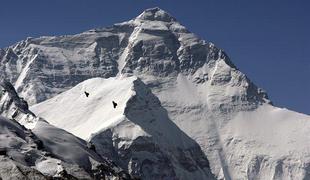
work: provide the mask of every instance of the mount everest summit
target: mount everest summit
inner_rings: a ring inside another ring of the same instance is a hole
[[[3,80],[0,86],[6,91],[1,95],[0,108],[1,117],[0,126],[0,177],[4,179],[8,172],[31,178],[36,177],[44,178],[51,177],[87,179],[103,178],[182,179],[310,179],[310,147],[307,143],[310,139],[310,116],[273,106],[265,91],[259,88],[231,62],[227,54],[212,43],[203,40],[189,31],[170,15],[157,7],[146,10],[134,19],[105,28],[94,29],[79,34],[66,36],[47,36],[36,38],[29,38],[4,49],[0,49],[0,75]],[[118,103],[115,109],[112,101]],[[89,93],[88,98],[83,92]]]

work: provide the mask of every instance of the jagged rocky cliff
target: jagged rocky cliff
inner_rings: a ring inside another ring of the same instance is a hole
[[[225,52],[209,42],[202,40],[189,31],[166,12],[158,8],[152,8],[144,11],[141,15],[127,22],[119,23],[107,28],[100,28],[69,36],[29,38],[14,45],[0,51],[0,67],[1,75],[13,82],[16,89],[33,107],[33,111],[53,124],[83,138],[96,137],[83,134],[75,134],[79,130],[72,127],[68,124],[57,124],[62,115],[53,113],[59,110],[59,103],[65,96],[59,93],[68,93],[81,86],[80,82],[95,77],[107,78],[112,77],[122,78],[136,76],[145,84],[160,101],[159,112],[164,119],[168,117],[167,121],[173,121],[181,131],[199,144],[209,161],[212,171],[218,179],[309,179],[310,152],[307,144],[310,125],[309,116],[287,110],[274,107],[265,92],[254,84],[234,65]],[[100,112],[100,117],[92,114],[95,122],[98,118],[106,122],[113,122],[107,114],[112,113],[114,117],[125,117],[130,120],[130,124],[135,124],[141,120],[148,121],[146,117],[139,117],[140,113],[131,116],[133,106],[147,114],[152,112],[147,105],[141,106],[146,102],[145,96],[141,96],[141,100],[130,103],[124,102],[125,95],[119,93],[121,101],[119,108],[125,111],[115,111],[111,106],[108,92],[103,92],[96,97],[107,102],[106,108]],[[122,140],[117,137],[115,129],[125,127],[120,125],[116,124],[103,125],[105,137],[107,137],[107,145],[114,148],[116,152],[101,152],[108,154],[123,152],[115,143],[127,139],[132,139],[132,134],[122,134]],[[133,152],[124,157],[125,162],[132,162],[130,158],[135,156],[137,148],[133,148]],[[75,108],[65,108],[63,114],[76,112]],[[148,147],[149,142],[145,141],[139,148],[144,148]],[[126,163],[121,166],[131,169],[130,163]],[[81,126],[81,130],[90,131],[87,127]],[[86,106],[79,106],[82,113]],[[163,118],[159,118],[155,122],[161,122]],[[76,118],[77,123],[83,120]]]

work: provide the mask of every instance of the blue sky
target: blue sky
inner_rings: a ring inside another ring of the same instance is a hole
[[[236,66],[250,78],[253,82],[267,91],[275,105],[305,113],[310,115],[310,34],[310,1],[306,0],[228,0],[52,0],[30,0],[24,1],[16,0],[1,1],[0,8],[0,47],[5,47],[29,36],[36,37],[43,35],[61,35],[78,33],[92,28],[109,26],[114,23],[128,20],[136,16],[147,8],[157,6],[167,11],[190,30],[202,38],[212,42],[226,51]]]

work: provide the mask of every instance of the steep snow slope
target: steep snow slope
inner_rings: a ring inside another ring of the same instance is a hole
[[[208,71],[212,73],[205,82],[197,81],[197,77],[203,77],[199,74],[206,70],[200,69],[195,74],[185,76],[179,74],[177,78],[169,79],[168,83],[161,83],[159,87],[153,87],[153,92],[159,97],[164,107],[169,111],[169,116],[181,129],[198,142],[207,155],[213,172],[218,178],[233,179],[299,179],[308,178],[310,161],[309,162],[310,147],[307,143],[310,124],[310,116],[304,115],[275,107],[267,103],[260,103],[248,88],[250,84],[246,81],[246,77],[233,68],[220,69],[218,65],[217,70],[223,78],[224,71],[229,71],[229,81],[225,82],[222,79],[220,85],[213,82],[217,78],[213,69]],[[144,81],[150,84],[157,84],[162,81],[155,77],[145,77]]]
[[[90,141],[94,144],[98,153],[120,164],[132,174],[147,179],[176,178],[181,179],[212,179],[208,161],[198,144],[181,131],[169,118],[166,111],[161,107],[160,102],[151,92],[142,81],[134,77],[119,77],[106,79],[98,78],[88,80],[79,84],[73,88],[53,98],[34,106],[30,109],[47,120],[52,124]],[[117,102],[118,106],[114,109],[111,101]],[[84,94],[85,90],[90,94],[87,98]]]
[[[132,89],[133,82],[136,78],[133,77],[128,79],[124,78],[119,80],[108,79],[108,80],[99,78],[91,79],[78,85],[69,91],[64,92],[61,96],[57,96],[45,102],[46,104],[45,109],[37,109],[35,105],[30,109],[44,118],[49,117],[52,121],[48,120],[54,125],[60,127],[84,139],[90,139],[93,133],[99,132],[101,130],[110,126],[117,124],[125,118],[123,114],[128,99],[132,96],[134,92]],[[112,101],[119,103],[116,109],[113,108]],[[85,91],[89,93],[89,98],[84,93]],[[60,105],[55,107],[55,102]]]
[[[257,107],[249,105],[245,106],[239,103],[226,107],[229,102],[227,97],[221,95],[223,91],[226,93],[240,93],[240,91],[235,92],[227,87],[223,87],[217,91],[212,91],[215,87],[211,88],[205,87],[208,85],[198,85],[187,80],[187,78],[179,77],[176,81],[176,85],[165,87],[166,90],[158,89],[154,93],[160,95],[164,106],[168,109],[171,119],[185,132],[198,142],[206,153],[213,171],[219,177],[224,177],[228,179],[299,179],[308,178],[309,170],[309,146],[307,143],[310,124],[310,117],[294,112],[274,107],[268,104],[260,105]],[[212,98],[220,99],[217,104],[210,103],[210,93],[212,93]],[[254,109],[243,110],[243,108],[252,108]],[[190,93],[190,97],[185,95]]]
[[[83,140],[61,129],[55,127],[49,124],[41,118],[35,116],[28,108],[27,102],[20,98],[11,84],[5,80],[1,80],[0,85],[2,93],[0,97],[0,114],[9,117],[10,120],[0,116],[0,179],[45,179],[53,177],[58,177],[62,179],[73,179],[77,178],[82,179],[98,179],[102,178],[111,179],[125,177],[130,178],[130,176],[117,167],[111,162],[104,159],[96,153],[90,144],[88,144]],[[32,129],[24,129],[26,127]]]
[[[200,39],[188,30],[167,13],[158,8],[146,9],[140,16],[129,21],[113,25],[112,27],[95,29],[75,35],[69,36],[30,38],[0,51],[0,75],[10,79],[22,96],[32,104],[36,104],[67,90],[86,79],[93,77],[137,76],[146,84],[159,99],[163,108],[167,111],[168,117],[183,131],[192,138],[197,141],[208,157],[212,170],[218,178],[235,179],[254,179],[252,175],[274,179],[289,178],[293,179],[306,178],[310,171],[308,157],[309,152],[305,149],[287,153],[282,146],[276,144],[272,150],[266,145],[262,146],[261,141],[250,134],[243,134],[239,144],[227,142],[237,136],[235,132],[230,135],[228,129],[234,127],[240,131],[248,132],[245,128],[250,121],[245,120],[244,124],[237,121],[238,117],[248,118],[239,114],[256,114],[261,118],[254,121],[264,122],[274,118],[280,119],[288,111],[280,109],[275,118],[274,112],[279,109],[272,106],[265,92],[256,86],[241,72],[233,64],[223,50],[219,49],[213,44]],[[289,117],[285,119],[290,137],[297,144],[302,143],[300,138],[307,135],[304,131],[293,133],[296,121],[310,118],[291,111]],[[291,157],[299,157],[303,165],[290,161]],[[238,149],[250,149],[252,154],[250,157],[248,151],[242,151],[235,153]],[[282,136],[275,136],[276,141],[283,141]],[[303,174],[294,173],[288,174],[293,170],[305,173]],[[276,129],[279,125],[275,123],[269,126]],[[283,164],[288,170],[278,170]],[[257,113],[258,109],[263,109],[269,107],[261,113]],[[39,109],[49,110],[43,104]],[[271,157],[267,160],[261,161],[261,157]],[[307,127],[307,120],[303,120],[305,127]],[[264,148],[263,152],[254,150]],[[248,148],[248,144],[252,144],[252,148]],[[275,156],[276,151],[281,156]],[[251,136],[255,141],[249,140]],[[258,126],[258,131],[263,127]],[[237,155],[232,157],[232,152]],[[306,142],[304,148],[308,147]]]
[[[305,115],[290,111],[285,109],[275,108],[269,105],[264,105],[252,112],[240,112],[222,129],[223,139],[227,149],[225,155],[230,160],[228,161],[240,162],[239,166],[245,162],[249,165],[246,170],[247,179],[267,179],[271,178],[276,179],[310,179],[309,169],[310,165],[310,149],[308,143],[310,139],[309,135],[310,131],[310,117]],[[234,170],[239,169],[238,165],[231,168],[230,171],[234,177],[242,177]]]

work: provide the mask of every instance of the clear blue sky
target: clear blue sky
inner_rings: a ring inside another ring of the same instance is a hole
[[[8,0],[0,2],[0,47],[5,47],[29,36],[36,37],[43,35],[61,35],[78,33],[96,27],[104,27],[133,18],[143,11],[144,9],[157,6],[167,11],[175,17],[190,30],[202,38],[212,42],[226,51],[234,63],[255,83],[266,90],[275,105],[304,113],[310,114],[310,29],[310,0],[197,0]]]

